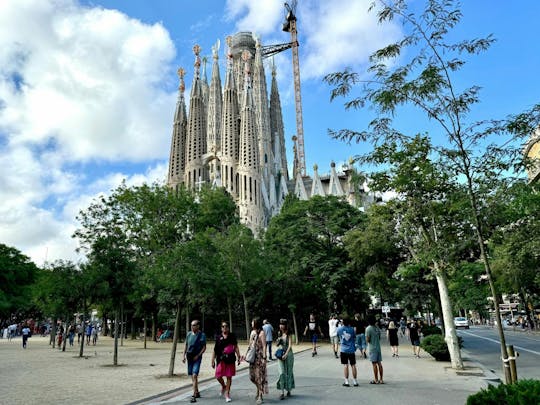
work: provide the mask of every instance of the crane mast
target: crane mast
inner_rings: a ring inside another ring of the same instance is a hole
[[[292,53],[294,83],[295,95],[295,103],[297,139],[298,148],[297,149],[298,170],[302,176],[306,176],[306,169],[304,147],[303,120],[301,95],[300,80],[299,58],[298,53],[298,46],[296,24],[296,18],[293,13],[289,26],[289,32],[291,33]]]
[[[262,47],[262,57],[266,58],[286,50],[292,47],[292,57],[295,95],[296,134],[295,141],[296,157],[296,169],[302,177],[306,175],[306,169],[304,147],[303,118],[302,111],[301,88],[298,50],[299,44],[297,37],[296,20],[295,12],[297,1],[292,0],[291,5],[283,3],[288,12],[283,27],[283,31],[291,33],[291,43],[272,45]]]

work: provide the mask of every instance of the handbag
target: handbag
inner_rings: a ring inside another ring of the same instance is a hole
[[[224,349],[222,354],[220,358],[220,361],[224,362],[226,364],[234,364],[236,361],[236,356],[234,350],[235,349],[233,345],[229,345]]]
[[[254,337],[255,338],[253,338],[247,351],[245,357],[246,363],[247,361],[250,365],[251,364],[255,363],[256,357],[256,349],[254,343],[257,336],[256,333]]]
[[[283,356],[284,356],[285,352],[283,348],[280,348],[275,351],[275,356],[277,359],[282,360]]]

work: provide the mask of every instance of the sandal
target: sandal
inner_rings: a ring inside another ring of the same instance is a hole
[[[379,384],[385,384],[385,383],[382,379],[381,381],[380,379]]]
[[[378,384],[378,381],[372,380],[371,379],[370,384]]]

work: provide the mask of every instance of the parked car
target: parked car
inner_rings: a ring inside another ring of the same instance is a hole
[[[454,324],[456,328],[464,328],[469,329],[469,324],[468,320],[464,317],[455,317],[454,320]]]

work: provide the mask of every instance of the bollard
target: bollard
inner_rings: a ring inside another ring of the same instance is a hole
[[[508,345],[507,348],[508,354],[508,358],[510,367],[511,383],[513,383],[517,382],[518,378],[517,377],[516,356],[513,345]]]

